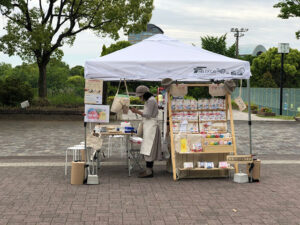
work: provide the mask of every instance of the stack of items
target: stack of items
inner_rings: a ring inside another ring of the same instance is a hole
[[[201,110],[224,110],[225,108],[225,101],[226,100],[217,98],[214,98],[210,99],[202,99],[198,100],[198,109]]]

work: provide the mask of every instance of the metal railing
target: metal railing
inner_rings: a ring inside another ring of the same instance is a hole
[[[272,111],[279,115],[280,105],[280,88],[251,88],[250,93],[251,91],[251,104],[258,105],[259,108],[263,107],[267,107],[272,109]],[[290,116],[294,116],[300,112],[300,88],[283,88],[282,115]],[[249,101],[248,100],[248,95],[247,88],[243,86],[242,91],[242,97],[245,102]],[[239,94],[239,88],[236,88],[232,95],[232,99],[236,98]]]

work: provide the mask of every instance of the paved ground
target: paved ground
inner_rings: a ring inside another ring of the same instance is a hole
[[[79,121],[1,121],[0,126],[0,156],[51,156],[64,155],[65,149],[70,146],[77,144],[84,140],[84,130],[83,123]],[[299,139],[300,123],[286,121],[288,122],[260,121],[253,121],[252,129],[253,145],[253,153],[273,155],[276,154],[300,154],[300,144]],[[246,121],[235,121],[235,128],[238,153],[240,154],[249,153],[249,129]],[[137,121],[134,125],[137,126]]]
[[[84,185],[74,186],[70,185],[70,176],[65,177],[63,168],[64,156],[64,151],[67,147],[83,141],[84,130],[82,121],[15,121],[0,121],[0,225],[60,225],[64,224],[77,225],[95,225],[100,224],[121,225],[147,224],[151,225],[202,224],[278,224],[283,225],[300,224],[300,174],[300,145],[299,138],[300,124],[295,122],[254,121],[252,126],[253,136],[253,149],[263,161],[261,172],[261,182],[248,184],[236,184],[230,179],[185,179],[174,182],[161,163],[156,163],[155,170],[155,177],[151,179],[138,179],[135,174],[131,177],[127,176],[125,165],[118,166],[109,164],[109,159],[100,171],[100,185]],[[249,153],[248,126],[246,120],[235,121],[235,129],[237,136],[238,154]],[[115,159],[124,162],[119,153],[115,153]]]
[[[180,180],[176,182],[172,181],[170,176],[160,167],[155,167],[155,177],[151,179],[139,179],[134,177],[128,178],[124,167],[112,166],[103,168],[101,172],[101,185],[85,185],[73,186],[69,184],[69,178],[65,178],[60,167],[8,167],[0,169],[0,224],[31,225],[60,225],[64,224],[77,225],[91,225],[104,224],[115,225],[124,224],[133,225],[147,224],[151,225],[206,224],[274,224],[286,225],[300,224],[300,177],[299,173],[300,165],[264,165],[262,169],[262,178],[260,183],[237,184],[228,179],[192,179]]]

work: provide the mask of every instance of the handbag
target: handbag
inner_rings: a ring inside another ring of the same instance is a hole
[[[130,99],[127,87],[126,81],[124,78],[124,83],[126,90],[126,94],[119,94],[119,89],[122,81],[121,78],[118,87],[117,92],[114,98],[111,109],[111,112],[117,113],[123,111],[124,114],[127,114],[129,109],[130,101]]]
[[[143,122],[140,122],[137,129],[137,136],[142,138],[143,136]]]
[[[188,89],[187,85],[183,84],[172,84],[170,90],[170,94],[174,97],[182,97],[186,95],[187,95],[188,91]]]
[[[226,92],[224,84],[209,84],[209,94],[214,97],[217,96],[223,96],[227,93]]]

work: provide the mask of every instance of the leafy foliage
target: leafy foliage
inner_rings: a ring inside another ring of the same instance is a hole
[[[287,19],[291,17],[300,17],[300,4],[299,0],[282,0],[282,1],[274,5],[274,8],[280,8],[280,14],[277,16],[283,19]],[[296,38],[299,39],[300,37],[300,30],[295,33],[296,34]]]
[[[151,19],[153,7],[153,0],[132,0],[128,1],[122,0],[118,1],[96,0],[64,0],[58,1],[54,0],[44,1],[39,1],[39,4],[34,4],[32,0],[10,0],[12,1],[2,0],[0,3],[0,13],[9,20],[5,26],[6,34],[0,37],[0,51],[10,56],[15,55],[20,56],[22,60],[30,62],[36,62],[39,69],[39,96],[43,98],[47,96],[46,68],[51,58],[62,59],[63,53],[61,47],[66,44],[72,46],[75,40],[77,34],[85,30],[92,30],[97,34],[101,36],[108,36],[116,40],[119,38],[119,32],[122,28],[125,33],[130,32],[139,32],[146,29],[146,25]]]
[[[278,54],[277,48],[271,48],[266,52],[261,54],[261,55],[254,59],[251,68],[252,75],[251,80],[251,86],[256,87],[280,87],[280,78],[281,58],[281,54]],[[300,88],[300,52],[295,49],[290,49],[290,53],[285,55],[284,66],[284,73],[283,86],[287,88]]]
[[[76,66],[71,68],[69,74],[70,76],[74,76],[78,75],[84,77],[84,67],[79,65]]]
[[[202,44],[202,48],[216,53],[230,57],[235,57],[235,51],[236,47],[235,44],[234,44],[228,48],[226,46],[226,34],[219,37],[209,36],[201,37]]]
[[[104,44],[102,47],[101,57],[102,56],[104,56],[111,53],[127,47],[131,45],[132,44],[128,41],[120,41],[113,44],[112,44],[108,47],[107,48]]]
[[[22,82],[20,79],[9,76],[4,79],[4,80],[0,79],[0,103],[4,105],[12,106],[16,106],[18,105],[22,102],[26,100],[27,100],[31,101],[33,97],[33,93],[31,88],[29,84],[27,83]]]

